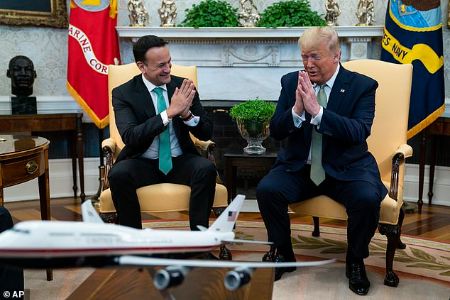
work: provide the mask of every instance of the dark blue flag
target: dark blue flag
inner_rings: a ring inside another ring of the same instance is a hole
[[[443,45],[440,0],[390,0],[386,14],[384,33],[382,44],[381,60],[400,64],[413,63],[413,74],[408,127],[408,138],[412,137],[438,118],[445,110],[444,69]]]

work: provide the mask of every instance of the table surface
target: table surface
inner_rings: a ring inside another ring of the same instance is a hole
[[[270,158],[277,157],[277,152],[266,151],[265,153],[261,154],[250,154],[246,153],[241,149],[230,149],[232,150],[228,150],[224,153],[224,157],[243,158],[265,158],[269,157]]]
[[[2,155],[9,154],[17,152],[25,151],[40,147],[50,142],[46,139],[41,137],[34,136],[12,135],[0,135],[0,156]]]
[[[44,115],[63,114],[76,114],[83,113],[83,111],[81,110],[67,109],[60,109],[56,110],[54,109],[50,109],[42,110],[44,109],[39,109],[36,114],[16,114],[12,115],[11,110],[0,110],[0,116],[20,116],[39,115]]]
[[[67,298],[68,300],[89,299],[106,299],[110,300],[115,299],[178,299],[213,299],[217,300],[226,299],[236,299],[259,300],[272,299],[274,273],[272,269],[256,269],[252,276],[250,283],[233,292],[226,290],[223,283],[223,279],[228,269],[220,268],[196,268],[189,272],[184,281],[180,286],[175,287],[162,291],[158,291],[153,285],[151,275],[145,270],[124,268],[116,269],[106,268],[104,269],[98,269],[89,277]]]
[[[10,133],[29,132],[33,133],[50,132],[71,132],[70,136],[66,134],[72,154],[72,168],[73,184],[74,198],[77,198],[77,193],[78,189],[76,176],[77,172],[76,163],[78,159],[79,181],[81,193],[80,196],[83,202],[85,198],[84,187],[84,149],[82,122],[83,113],[79,112],[60,110],[62,111],[56,112],[40,111],[36,114],[0,114],[0,133]]]

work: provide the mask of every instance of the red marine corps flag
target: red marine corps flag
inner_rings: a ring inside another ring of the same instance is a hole
[[[107,89],[108,79],[108,64],[118,64],[120,58],[117,35],[115,28],[117,21],[117,0],[71,0],[70,5],[70,14],[68,36],[68,58],[67,87],[69,92],[99,128],[105,128],[108,124],[108,93]]]

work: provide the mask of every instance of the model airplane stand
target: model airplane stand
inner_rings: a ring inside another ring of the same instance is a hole
[[[86,299],[108,300],[115,299],[190,299],[213,299],[217,300],[226,299],[253,299],[257,300],[262,299],[272,299],[274,274],[273,269],[258,269],[254,272],[250,283],[235,291],[230,291],[225,288],[222,280],[229,269],[221,268],[200,268],[192,270],[181,285],[161,291],[155,288],[153,284],[153,279],[147,272],[142,269],[134,268],[123,268],[121,269],[98,269],[79,286],[67,299],[71,300]]]

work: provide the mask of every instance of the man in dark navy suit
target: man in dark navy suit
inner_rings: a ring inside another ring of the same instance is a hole
[[[375,95],[378,85],[376,81],[363,75],[344,69],[340,62],[341,53],[337,33],[330,27],[315,27],[305,31],[298,41],[305,70],[284,75],[281,80],[282,87],[275,112],[270,125],[270,132],[272,137],[283,142],[275,164],[269,173],[262,179],[257,188],[257,198],[259,207],[267,229],[269,240],[273,242],[276,249],[275,256],[270,258],[275,261],[295,261],[290,235],[290,221],[288,215],[288,204],[301,201],[322,194],[328,196],[345,205],[348,215],[348,225],[347,230],[348,244],[346,270],[350,289],[361,296],[367,294],[370,284],[367,278],[363,259],[369,255],[368,246],[378,224],[380,204],[388,191],[381,182],[379,171],[375,159],[369,151],[366,141],[370,133],[375,111]],[[275,279],[280,279],[283,273],[294,271],[296,268],[281,268],[276,270]]]
[[[191,139],[189,133],[202,140],[209,140],[212,135],[212,124],[202,106],[193,82],[190,80],[171,75],[171,57],[166,41],[156,36],[148,35],[140,38],[133,46],[133,52],[136,63],[142,73],[112,90],[112,99],[117,127],[125,145],[115,162],[108,176],[113,200],[120,224],[137,228],[142,228],[140,210],[136,189],[143,186],[165,182],[187,185],[191,187],[189,209],[191,230],[197,230],[197,224],[208,228],[208,220],[214,199],[216,171],[215,165],[208,159],[200,156]]]

